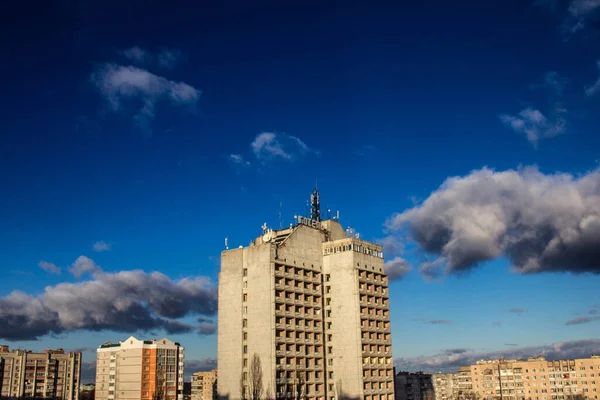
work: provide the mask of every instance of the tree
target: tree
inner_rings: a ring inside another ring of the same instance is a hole
[[[296,383],[295,388],[296,396],[296,400],[303,400],[306,396],[305,385],[305,381],[303,376],[304,375],[299,372],[297,372],[296,377]]]
[[[343,385],[341,380],[338,380],[335,385],[336,393],[336,400],[346,400],[347,396],[345,394],[343,390]]]
[[[263,395],[263,380],[261,362],[260,358],[258,354],[254,353],[251,363],[248,384],[248,388],[249,392],[250,400],[261,400]]]

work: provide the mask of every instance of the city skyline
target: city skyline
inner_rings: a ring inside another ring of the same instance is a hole
[[[579,0],[458,3],[451,8],[444,3],[367,6],[358,2],[296,5],[273,2],[206,7],[181,0],[166,8],[155,1],[125,5],[111,1],[49,2],[34,9],[10,0],[3,11],[0,76],[3,84],[0,157],[0,265],[5,273],[0,283],[0,344],[30,349],[60,348],[83,351],[82,382],[94,372],[96,347],[130,337],[172,339],[186,347],[186,379],[192,372],[216,368],[217,275],[226,237],[230,248],[245,246],[267,226],[276,230],[306,213],[306,201],[317,183],[324,212],[340,213],[340,222],[366,240],[383,245],[390,291],[393,356],[399,370],[447,372],[481,358],[545,355],[566,360],[600,352],[600,263],[600,167],[598,159],[600,115],[600,2]]]

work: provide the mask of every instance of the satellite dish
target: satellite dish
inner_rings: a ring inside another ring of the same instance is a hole
[[[269,231],[265,233],[262,238],[264,240],[262,241],[266,243],[270,241],[271,241],[272,237],[272,231]]]

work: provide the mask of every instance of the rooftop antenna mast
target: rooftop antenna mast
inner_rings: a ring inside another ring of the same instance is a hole
[[[320,207],[320,199],[318,191],[315,185],[315,188],[311,196],[311,218],[314,220],[319,221],[321,220]]]
[[[279,224],[279,229],[282,229],[282,201],[280,201],[278,216]]]

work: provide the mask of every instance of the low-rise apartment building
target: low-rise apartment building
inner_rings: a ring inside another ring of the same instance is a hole
[[[461,367],[458,373],[452,374],[437,374],[433,376],[436,400],[576,400],[581,399],[598,400],[600,396],[600,356],[593,356],[589,358],[566,360],[547,361],[544,357],[535,357],[524,360],[482,360],[473,365]]]
[[[66,400],[78,400],[81,368],[81,352],[66,352],[62,349],[54,350],[47,350],[38,354],[28,350],[16,350],[10,351],[8,346],[2,345],[0,349],[0,398],[20,397],[47,398]]]
[[[191,400],[216,400],[218,396],[217,395],[217,369],[212,371],[200,372],[193,373],[191,380]]]

